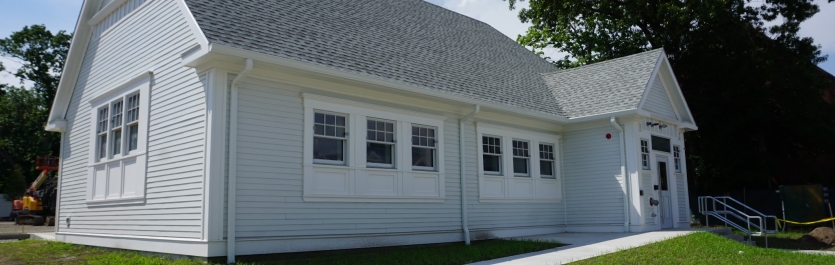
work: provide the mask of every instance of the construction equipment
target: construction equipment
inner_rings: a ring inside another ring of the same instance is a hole
[[[57,187],[57,178],[51,176],[50,172],[58,170],[58,157],[36,157],[36,167],[41,173],[35,181],[31,183],[30,187],[26,191],[21,200],[14,200],[15,208],[10,216],[15,220],[15,224],[22,225],[28,224],[31,225],[45,225],[53,226],[56,207]],[[22,209],[18,208],[22,205]]]

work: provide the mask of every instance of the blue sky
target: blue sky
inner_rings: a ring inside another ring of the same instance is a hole
[[[53,33],[60,30],[73,31],[80,8],[82,0],[0,0],[0,37],[5,37],[27,25],[38,24],[45,24]],[[519,22],[516,11],[510,11],[507,7],[507,2],[500,0],[426,0],[440,6],[485,22],[514,39],[525,31],[528,26]],[[813,37],[817,44],[821,45],[824,53],[829,55],[830,59],[819,66],[831,73],[835,74],[835,31],[831,30],[835,22],[835,3],[827,4],[825,0],[815,0],[819,5],[822,11],[801,25],[801,35]],[[11,83],[16,84],[19,82],[9,73],[0,73],[0,83]],[[0,57],[0,61],[9,69],[16,69],[20,64],[5,58]],[[553,57],[562,56],[556,51],[549,51],[545,53]],[[521,6],[525,6],[524,1]]]

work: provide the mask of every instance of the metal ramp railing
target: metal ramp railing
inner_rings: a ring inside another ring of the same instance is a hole
[[[748,242],[752,242],[752,236],[765,236],[765,247],[768,247],[767,234],[776,234],[778,230],[778,220],[776,216],[764,214],[728,196],[720,196],[716,197],[710,196],[700,196],[698,199],[699,212],[706,216],[706,226],[709,226],[709,221],[710,217],[715,218],[724,223],[726,227],[730,226],[745,233],[748,237]],[[768,227],[770,220],[773,220],[773,227]],[[744,209],[745,211],[739,210]]]

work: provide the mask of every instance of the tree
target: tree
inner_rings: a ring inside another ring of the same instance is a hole
[[[10,57],[21,62],[23,66],[12,73],[22,81],[28,80],[34,83],[33,88],[24,88],[0,83],[0,187],[5,194],[22,194],[23,189],[18,182],[28,183],[36,178],[38,173],[35,169],[34,161],[36,156],[58,155],[60,144],[59,134],[44,131],[50,108],[53,102],[70,44],[71,36],[63,31],[53,34],[42,25],[25,26],[21,31],[14,32],[8,37],[0,40],[0,56]],[[0,71],[7,71],[1,64]]]
[[[14,32],[8,37],[0,40],[0,55],[13,58],[22,61],[23,66],[13,73],[18,78],[32,81],[37,95],[42,100],[41,105],[46,106],[51,106],[55,95],[71,41],[72,35],[60,30],[56,35],[46,29],[44,25],[25,26],[21,31]]]
[[[826,60],[812,39],[798,36],[799,24],[819,12],[818,6],[809,0],[770,0],[755,3],[744,0],[713,0],[691,1],[661,0],[561,0],[531,0],[529,8],[521,9],[518,16],[522,21],[533,23],[526,33],[516,40],[540,53],[544,47],[554,47],[570,55],[553,61],[559,67],[570,68],[659,48],[665,50],[700,130],[685,134],[691,186],[703,192],[719,192],[737,187],[772,187],[785,184],[825,183],[833,177],[820,167],[834,168],[821,159],[835,154],[835,107],[823,101],[823,91],[826,87],[815,65]],[[516,0],[508,0],[511,8],[515,7]]]

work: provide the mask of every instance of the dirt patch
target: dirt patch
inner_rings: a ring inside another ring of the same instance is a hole
[[[807,234],[798,239],[797,242],[799,244],[806,247],[818,247],[822,248],[831,249],[835,246],[835,230],[831,228],[827,227],[818,227]]]

